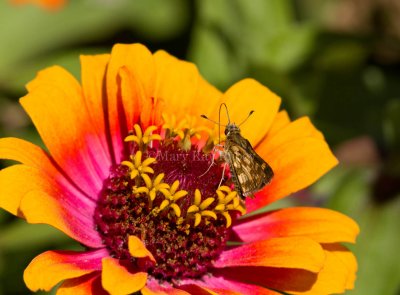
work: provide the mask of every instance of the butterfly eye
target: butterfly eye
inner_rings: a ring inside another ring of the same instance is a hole
[[[224,134],[227,136],[229,132],[228,128],[227,127],[224,131]]]

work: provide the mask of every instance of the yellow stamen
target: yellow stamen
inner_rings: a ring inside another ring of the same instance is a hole
[[[211,198],[208,198],[201,203],[199,207],[201,209],[199,210],[204,210],[213,203],[215,199],[210,197]]]
[[[205,200],[201,203],[201,194],[200,190],[196,189],[195,191],[194,198],[194,204],[189,207],[187,211],[187,215],[188,219],[194,219],[194,227],[197,227],[201,222],[201,218],[204,217],[210,218],[217,219],[217,217],[216,213],[211,210],[206,210],[215,200],[215,198],[210,197]]]
[[[157,192],[158,192],[162,189],[168,189],[169,187],[168,183],[163,183],[164,173],[161,173],[156,176],[153,181],[150,178],[147,174],[142,174],[142,178],[144,181],[146,185],[145,187],[134,188],[133,192],[136,193],[144,193],[148,194],[150,205],[155,200]]]
[[[159,210],[162,211],[166,209],[172,209],[177,217],[181,217],[181,210],[179,206],[176,202],[177,201],[188,194],[188,192],[184,190],[181,190],[177,191],[179,186],[179,181],[177,180],[169,187],[163,187],[158,190],[163,194],[165,198],[162,202],[159,207]]]
[[[148,144],[155,140],[160,140],[162,139],[160,135],[158,134],[152,134],[154,131],[158,129],[156,126],[148,126],[143,134],[141,127],[137,124],[135,124],[134,126],[135,134],[137,135],[130,135],[125,138],[125,142],[134,142],[138,145],[140,150],[144,150],[144,149],[147,145]]]
[[[142,152],[138,150],[135,155],[130,157],[132,161],[124,161],[120,164],[127,166],[128,167],[130,171],[130,176],[132,180],[138,176],[142,176],[141,177],[147,173],[153,174],[154,170],[150,167],[148,166],[150,165],[156,161],[156,159],[154,158],[149,158],[145,159],[142,163]]]
[[[229,211],[239,211],[243,215],[246,211],[244,207],[241,203],[241,201],[236,191],[232,191],[229,187],[225,186],[221,186],[216,192],[218,199],[218,205],[213,209],[220,214],[225,218],[226,222],[226,227],[231,227],[232,219],[230,215]]]
[[[178,123],[175,115],[168,116],[168,115],[164,113],[163,112],[162,117],[164,121],[162,128],[168,130],[169,132],[169,136],[175,138],[173,137],[179,136],[182,140],[184,137],[184,133],[183,129],[186,122],[187,121],[183,120]]]

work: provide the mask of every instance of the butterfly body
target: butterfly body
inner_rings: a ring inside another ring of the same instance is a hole
[[[269,184],[274,174],[272,169],[254,150],[248,140],[241,136],[239,127],[235,124],[227,124],[225,131],[226,138],[224,146],[224,160],[228,163],[235,189],[241,198],[244,199],[248,196],[252,196],[256,192],[261,190],[265,185]]]

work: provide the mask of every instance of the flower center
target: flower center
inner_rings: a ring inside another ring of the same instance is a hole
[[[229,227],[234,219],[244,213],[244,205],[235,191],[230,190],[231,181],[229,177],[223,175],[223,168],[219,160],[212,161],[212,154],[203,150],[210,150],[210,138],[202,149],[192,143],[194,137],[200,138],[199,133],[205,131],[185,126],[181,129],[177,129],[166,121],[160,134],[153,134],[157,129],[154,125],[146,129],[144,134],[139,126],[135,125],[135,135],[129,135],[125,141],[131,142],[131,158],[112,168],[109,178],[105,180],[103,189],[94,216],[98,231],[111,255],[147,272],[155,278],[169,281],[180,278],[193,278],[203,276],[218,257],[226,245]],[[137,236],[155,258],[155,263],[148,261],[144,262],[131,256],[128,246],[129,236]]]

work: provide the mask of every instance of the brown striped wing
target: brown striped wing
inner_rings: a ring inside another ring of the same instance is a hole
[[[236,135],[225,141],[224,155],[229,165],[235,187],[235,189],[242,198],[252,195],[261,189],[270,182],[274,174],[272,169],[253,149],[249,141],[237,134]]]

